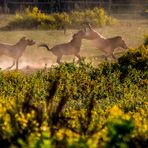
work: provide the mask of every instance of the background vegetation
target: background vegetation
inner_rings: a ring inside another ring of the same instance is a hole
[[[94,26],[102,26],[114,24],[118,21],[116,19],[106,14],[103,8],[94,8],[91,10],[85,10],[81,12],[77,11],[73,11],[69,13],[64,12],[62,13],[53,13],[48,15],[44,13],[40,13],[42,12],[36,7],[34,7],[31,11],[29,8],[27,9],[22,13],[18,12],[16,14],[16,15],[15,19],[11,21],[5,29],[19,29],[17,28],[26,29],[63,29],[64,27],[73,28],[77,28],[81,27],[83,23],[87,21],[91,23]]]
[[[30,74],[25,74],[20,71],[0,72],[0,144],[1,147],[65,147],[80,147],[84,148],[93,147],[147,147],[148,131],[148,113],[147,115],[148,107],[147,89],[148,83],[148,53],[147,38],[145,43],[137,49],[130,50],[118,59],[118,61],[113,63],[105,62],[96,67],[86,63],[83,59],[78,67],[75,63],[64,63],[59,66],[52,67],[50,70],[46,69]]]

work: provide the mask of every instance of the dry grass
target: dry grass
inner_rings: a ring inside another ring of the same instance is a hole
[[[15,30],[13,31],[0,31],[0,42],[14,43],[18,41],[22,36],[25,36],[36,41],[36,45],[32,47],[28,47],[24,53],[23,57],[20,59],[22,60],[26,59],[31,60],[38,61],[38,59],[45,57],[49,58],[52,62],[53,63],[55,63],[56,59],[57,58],[45,49],[41,48],[37,48],[37,45],[41,43],[48,43],[49,47],[51,47],[57,44],[63,43],[69,41],[71,38],[72,34],[78,31],[79,30],[68,30],[66,35],[64,35],[63,31],[59,31],[55,30],[56,31],[50,30],[23,30],[25,31],[19,30]],[[117,35],[121,35],[129,47],[137,47],[143,42],[144,36],[144,35],[148,34],[148,20],[138,20],[132,19],[134,20],[122,20],[117,24],[113,26],[109,26],[101,28],[96,28],[96,30],[106,37],[112,37]],[[91,41],[83,40],[82,46],[81,49],[81,56],[88,58],[99,55],[100,54],[99,50],[95,49],[92,44]],[[0,27],[6,25],[13,16],[3,17],[5,16],[0,16],[1,20],[0,23]],[[62,58],[65,60],[71,60],[75,57],[73,56],[66,56]],[[3,55],[3,58],[0,60],[5,60]]]
[[[9,22],[14,19],[15,15],[9,15],[11,14],[7,15],[8,14],[2,15],[1,13],[0,18],[0,28],[6,26],[8,23]]]

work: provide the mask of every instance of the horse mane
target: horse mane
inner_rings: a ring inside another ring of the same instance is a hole
[[[14,45],[18,45],[24,43],[22,42],[26,41],[26,37],[23,37],[19,39]]]
[[[81,30],[79,31],[73,35],[71,40],[70,41],[71,43],[80,42],[82,41],[80,40],[84,37],[82,37],[83,33],[83,31]]]
[[[120,36],[114,36],[116,37],[107,38],[107,40],[113,40],[122,39],[122,37]]]

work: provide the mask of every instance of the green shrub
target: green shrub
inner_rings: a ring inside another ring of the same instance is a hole
[[[65,63],[47,70],[43,70],[29,74],[25,74],[19,71],[0,72],[0,147],[64,147],[82,147],[86,148],[91,147],[97,148],[98,147],[147,147],[148,131],[147,124],[148,120],[147,116],[148,108],[147,88],[148,84],[147,56],[147,47],[142,46],[133,51],[129,51],[118,60],[118,62],[112,63],[105,62],[94,68],[91,64],[87,63],[83,60],[80,63],[78,67],[76,63]]]
[[[36,7],[35,7],[31,10],[27,9],[22,13],[16,13],[16,17],[13,21],[9,23],[7,27],[12,29],[19,28],[25,28],[30,29],[34,28],[45,29],[60,29],[64,27],[65,26],[67,26],[71,28],[76,28],[81,26],[82,24],[83,23],[87,21],[94,25],[94,26],[98,26],[101,27],[106,25],[113,24],[117,22],[117,20],[109,16],[107,16],[103,8],[95,8],[91,10],[85,10],[82,12],[77,11],[73,11],[69,13],[64,12],[62,13],[55,13],[47,15],[43,13]]]
[[[108,148],[108,147],[112,148],[117,147],[126,147],[128,148],[128,143],[130,140],[128,137],[128,135],[130,135],[134,128],[134,126],[131,120],[124,120],[119,118],[117,119],[111,120],[108,124],[108,129],[109,129],[108,133],[108,137],[110,138],[108,142],[107,142],[105,147]]]

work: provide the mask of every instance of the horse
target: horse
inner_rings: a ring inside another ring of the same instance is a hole
[[[89,29],[89,35],[84,37],[84,38],[88,40],[92,40],[94,46],[98,49],[102,51],[106,54],[105,57],[106,61],[107,59],[107,57],[112,56],[115,60],[116,58],[114,54],[114,51],[115,49],[120,47],[124,49],[127,49],[128,47],[125,42],[122,38],[121,36],[117,36],[110,38],[106,38],[104,37],[93,29],[92,28],[90,25],[91,24],[86,24]]]
[[[61,59],[63,55],[74,55],[78,58],[78,62],[80,61],[80,57],[81,58],[79,53],[80,51],[82,39],[86,37],[86,39],[89,35],[89,31],[86,30],[86,29],[82,29],[76,33],[72,36],[72,38],[69,42],[61,44],[55,45],[54,47],[50,48],[49,48],[47,44],[41,44],[37,47],[45,47],[47,50],[52,52],[57,58],[56,62],[59,64],[61,63]]]
[[[118,48],[122,48],[126,50],[128,47],[125,42],[122,38],[121,36],[115,36],[115,37],[103,39],[101,41],[99,37],[99,39],[95,39],[93,42],[93,43],[97,48],[98,49],[101,51],[105,53],[105,58],[107,61],[107,58],[111,56],[113,59],[117,59],[116,58],[114,54],[114,50]]]
[[[31,46],[35,44],[36,43],[32,40],[26,39],[26,37],[22,37],[16,44],[10,44],[4,43],[0,43],[0,56],[3,55],[9,56],[9,57],[13,58],[13,64],[9,67],[6,69],[11,69],[16,63],[16,69],[18,69],[18,63],[19,59],[22,55],[27,46]]]

